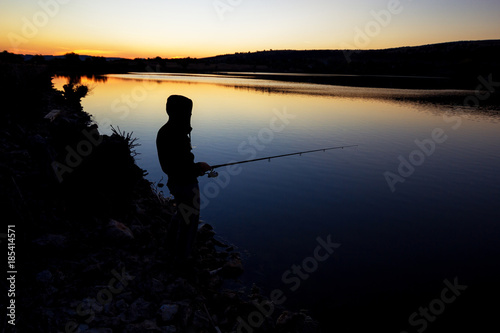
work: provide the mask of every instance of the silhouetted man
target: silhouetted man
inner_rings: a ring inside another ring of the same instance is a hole
[[[190,124],[193,102],[184,96],[172,95],[167,100],[166,109],[169,119],[167,123],[159,129],[156,142],[159,160],[163,171],[167,174],[168,178],[167,186],[174,197],[177,207],[177,211],[172,219],[168,232],[169,247],[179,259],[186,259],[192,252],[199,221],[200,206],[199,187],[197,177],[212,169],[206,162],[195,163],[191,145],[190,133],[192,129]]]

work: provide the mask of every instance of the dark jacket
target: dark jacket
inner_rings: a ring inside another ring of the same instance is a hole
[[[194,156],[191,152],[191,141],[186,131],[181,129],[170,121],[160,128],[157,135],[156,142],[159,160],[162,169],[168,176],[167,186],[180,186],[194,184],[198,183],[197,177],[203,174],[199,163],[194,163]]]

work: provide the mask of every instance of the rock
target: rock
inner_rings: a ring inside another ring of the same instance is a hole
[[[120,332],[129,333],[133,333],[154,332],[160,332],[162,331],[157,325],[155,321],[151,320],[144,320],[144,321],[138,324],[130,324],[126,326],[125,330],[124,330]]]
[[[146,301],[142,298],[139,298],[131,304],[129,311],[133,312],[142,317],[147,315],[149,314],[149,310],[151,303]]]
[[[200,226],[199,224],[198,230],[199,232],[208,231],[213,231],[213,227],[209,224],[202,221],[200,221]]]
[[[165,322],[171,321],[178,312],[179,310],[179,306],[176,304],[164,304],[166,305],[162,305],[159,311],[162,318]]]
[[[61,111],[59,110],[52,110],[52,111],[45,115],[44,119],[47,119],[51,121],[49,122],[52,122],[60,115]]]
[[[67,242],[67,238],[66,237],[62,235],[52,234],[47,234],[33,241],[33,243],[34,243],[40,246],[47,247],[57,248],[61,249],[66,247]]]
[[[84,332],[86,333],[113,333],[113,330],[109,328],[92,328],[94,329],[90,329],[86,331]]]
[[[84,268],[82,269],[82,273],[91,273],[98,272],[102,271],[102,263],[97,263],[99,264],[90,264]]]
[[[209,318],[207,316],[203,311],[197,310],[194,314],[193,318],[192,323],[197,332],[201,332],[206,331],[211,327]]]
[[[226,278],[236,278],[242,274],[244,270],[243,267],[241,260],[238,254],[232,253],[225,264],[222,268],[221,274]]]
[[[155,293],[157,293],[161,292],[166,289],[165,288],[162,282],[154,278],[153,278],[151,282],[151,291]]]
[[[198,229],[197,237],[197,241],[202,243],[208,241],[206,240],[212,239],[215,234],[211,225],[204,223],[206,224],[202,224]]]
[[[77,333],[78,332],[87,332],[87,331],[89,328],[89,326],[85,324],[80,324],[78,327]]]
[[[289,326],[293,319],[293,314],[288,311],[284,311],[278,318],[276,322],[276,325],[279,327]]]
[[[135,203],[135,208],[136,214],[140,215],[144,215],[143,216],[147,214],[146,210],[142,207],[141,206],[139,203]]]
[[[108,224],[106,232],[108,236],[109,237],[115,240],[121,241],[126,240],[133,240],[134,236],[132,232],[127,226],[122,223],[112,219],[111,218]]]
[[[290,331],[308,333],[316,333],[320,332],[319,324],[315,321],[309,316],[303,313],[293,313],[289,311],[284,311],[279,317],[276,322],[276,328],[281,331]]]
[[[84,309],[95,313],[101,313],[104,309],[104,307],[93,298],[85,298],[80,304],[79,302],[78,308]]]
[[[315,333],[320,332],[319,323],[313,319],[309,316],[306,316],[305,320],[304,318],[304,327],[303,332],[306,333]]]
[[[45,270],[37,274],[36,278],[37,282],[39,282],[43,284],[47,284],[52,281],[52,274],[49,270]]]
[[[164,333],[176,333],[177,331],[176,327],[172,325],[170,326],[165,326],[161,328],[161,332]]]
[[[45,290],[46,291],[44,291],[47,296],[50,296],[58,292],[59,290],[53,286],[49,285]],[[51,301],[52,303],[52,300]]]
[[[209,271],[209,275],[212,276],[216,275],[217,274],[222,271],[222,267],[220,268],[218,268],[214,270]]]
[[[145,320],[141,325],[144,329],[146,331],[161,331],[161,329],[157,326],[156,321],[152,320]]]
[[[119,299],[121,300],[116,301],[115,306],[116,309],[121,313],[125,312],[128,309],[129,305],[123,299]]]
[[[197,296],[198,292],[188,281],[182,278],[177,278],[174,283],[169,284],[166,288],[167,293],[176,299],[188,299]]]
[[[141,238],[141,236],[147,233],[148,229],[148,228],[145,227],[140,225],[132,225],[130,229],[132,234],[138,236],[138,238]]]
[[[214,238],[213,237],[212,241],[215,246],[219,247],[224,248],[224,249],[229,247],[228,245]]]
[[[52,310],[48,309],[50,310],[45,309],[41,309],[41,312],[44,317],[48,319],[52,319],[51,320],[55,317],[55,313]]]
[[[130,314],[132,315],[127,316],[128,310],[127,313],[120,313],[118,316],[118,318],[121,322],[126,323],[130,323],[136,320],[137,318],[138,317],[134,314]]]

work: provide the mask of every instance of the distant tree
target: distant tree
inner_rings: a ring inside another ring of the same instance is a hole
[[[23,63],[24,61],[24,60],[23,56],[7,52],[8,51],[2,51],[4,52],[0,53],[0,62],[11,63]]]
[[[191,57],[186,57],[188,58],[177,59],[177,63],[181,66],[182,66],[183,69],[187,69],[187,68],[192,61]]]
[[[29,63],[38,64],[45,64],[46,62],[45,57],[41,55],[34,55],[29,61]]]
[[[79,55],[73,52],[69,53],[67,53],[64,55],[65,61],[68,65],[77,65],[81,63],[81,60]]]
[[[86,71],[92,73],[98,73],[105,72],[108,65],[106,58],[105,58],[101,56],[93,56],[86,58],[84,62],[85,68]]]

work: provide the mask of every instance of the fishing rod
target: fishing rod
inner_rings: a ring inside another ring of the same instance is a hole
[[[207,172],[209,178],[214,178],[218,176],[218,173],[214,170],[217,168],[234,165],[247,163],[259,161],[264,160],[269,160],[288,156],[299,155],[316,152],[322,151],[324,152],[328,150],[342,149],[346,148],[355,147],[359,145],[349,145],[347,146],[341,146],[311,150],[291,153],[259,158],[253,159],[222,164],[211,166],[211,171]]]

